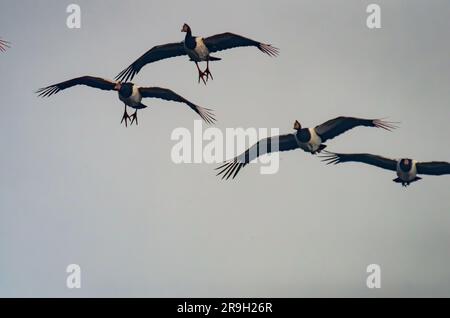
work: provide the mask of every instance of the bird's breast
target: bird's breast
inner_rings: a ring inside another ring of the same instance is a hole
[[[203,38],[199,37],[198,37],[194,40],[196,41],[196,45],[194,50],[199,59],[203,60],[207,60],[208,57],[210,52],[204,43]]]
[[[317,151],[322,143],[322,139],[320,137],[316,132],[314,128],[309,128],[310,135],[311,135],[310,139],[308,143],[312,149],[310,150],[314,151]]]
[[[133,86],[132,93],[129,97],[126,97],[122,96],[119,92],[119,99],[126,104],[132,107],[139,106],[142,100],[142,96],[139,91],[139,89],[137,86]]]
[[[411,181],[415,179],[417,174],[416,160],[413,160],[412,163],[411,169],[408,171],[404,171],[401,169],[400,162],[402,160],[398,160],[397,165],[397,175],[401,180],[406,181]]]

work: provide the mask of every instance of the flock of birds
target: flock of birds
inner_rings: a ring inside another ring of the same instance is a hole
[[[222,60],[210,55],[216,52],[239,47],[256,47],[262,52],[273,57],[278,56],[279,50],[271,45],[260,42],[230,32],[214,35],[206,38],[193,36],[190,26],[184,23],[181,31],[186,33],[184,41],[165,44],[153,47],[117,75],[114,80],[110,80],[91,76],[83,76],[52,85],[39,89],[36,93],[42,97],[48,97],[68,88],[79,85],[83,85],[107,91],[117,91],[119,100],[123,102],[125,107],[121,122],[127,125],[138,124],[137,111],[147,107],[142,102],[142,98],[157,98],[186,104],[202,118],[207,124],[212,124],[216,121],[213,111],[195,104],[170,89],[158,87],[141,87],[131,82],[144,66],[157,61],[174,57],[187,55],[191,61],[195,63],[198,73],[198,83],[202,82],[206,85],[210,78],[214,79],[209,67],[209,62]],[[379,119],[368,119],[349,117],[338,117],[312,128],[303,128],[297,120],[294,124],[294,133],[271,137],[261,140],[241,154],[219,166],[217,175],[224,179],[235,178],[239,171],[249,163],[260,156],[276,151],[287,151],[299,148],[314,155],[318,154],[326,164],[337,164],[347,162],[358,162],[397,172],[397,177],[393,181],[401,184],[405,187],[411,183],[422,179],[416,175],[450,175],[450,162],[419,162],[410,158],[392,159],[365,153],[351,153],[347,154],[330,152],[324,150],[327,146],[323,143],[356,127],[371,127],[380,128],[390,131],[396,128],[395,123]],[[10,43],[0,38],[0,52],[4,52],[10,47]],[[199,66],[199,62],[206,62],[206,68],[203,72]],[[127,111],[127,106],[136,110],[130,117]]]

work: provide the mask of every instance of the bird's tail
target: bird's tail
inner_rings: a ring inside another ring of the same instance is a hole
[[[135,109],[143,109],[149,107],[143,104],[141,102],[138,107],[135,107]]]
[[[319,146],[319,150],[318,148],[317,153],[321,153],[321,151],[325,149],[327,146],[328,145],[322,144]]]
[[[210,56],[209,57],[209,61],[220,61],[221,59],[221,58]]]

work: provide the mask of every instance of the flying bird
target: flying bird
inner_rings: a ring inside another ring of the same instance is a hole
[[[128,120],[130,120],[130,126],[134,122],[138,125],[137,115],[137,111],[146,107],[148,107],[141,102],[143,98],[157,98],[165,100],[183,103],[187,105],[193,110],[208,124],[213,124],[215,120],[212,110],[198,106],[169,89],[157,87],[141,87],[129,82],[123,83],[109,80],[97,77],[88,76],[84,76],[39,89],[36,93],[42,97],[48,97],[59,92],[60,91],[78,85],[85,85],[91,87],[109,91],[117,91],[119,99],[125,104],[124,113],[121,122],[125,122],[125,126],[128,126]],[[136,110],[130,117],[127,111],[127,106]]]
[[[356,127],[363,126],[381,128],[390,131],[396,128],[395,123],[385,121],[381,119],[366,119],[350,117],[345,117],[341,116],[326,122],[313,128],[303,128],[299,122],[295,120],[294,127],[295,133],[266,138],[251,147],[245,152],[215,169],[219,171],[217,175],[222,175],[222,179],[235,178],[240,169],[256,158],[264,154],[273,152],[293,150],[299,148],[314,155],[320,152],[327,147],[324,142],[344,133],[349,130]]]
[[[7,48],[10,48],[10,42],[0,39],[0,52],[5,52]]]
[[[396,160],[383,157],[376,155],[364,153],[347,154],[327,152],[321,156],[326,164],[337,164],[347,162],[359,162],[375,166],[387,170],[396,171],[397,175],[397,178],[393,179],[394,182],[403,184],[402,186],[407,187],[410,183],[423,179],[417,176],[417,174],[432,175],[443,175],[450,174],[450,163],[446,162],[439,162],[435,161],[429,162],[419,162],[415,160],[407,158],[404,158]]]
[[[155,62],[164,59],[186,55],[196,64],[199,76],[198,79],[199,84],[201,79],[205,85],[209,77],[213,78],[209,68],[209,62],[221,60],[220,58],[211,56],[211,53],[238,47],[255,46],[261,51],[273,57],[278,55],[279,50],[271,45],[262,43],[239,35],[234,34],[229,32],[215,35],[205,38],[193,36],[190,26],[185,23],[180,31],[187,33],[183,42],[179,42],[160,45],[153,47],[129,66],[117,75],[115,79],[126,82],[133,79],[136,74],[147,64]],[[207,64],[205,71],[201,71],[198,62],[206,62]]]

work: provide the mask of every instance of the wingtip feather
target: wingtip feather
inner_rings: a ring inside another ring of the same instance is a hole
[[[279,55],[280,50],[276,47],[273,46],[269,44],[260,43],[258,47],[261,51],[272,57],[275,57]]]

